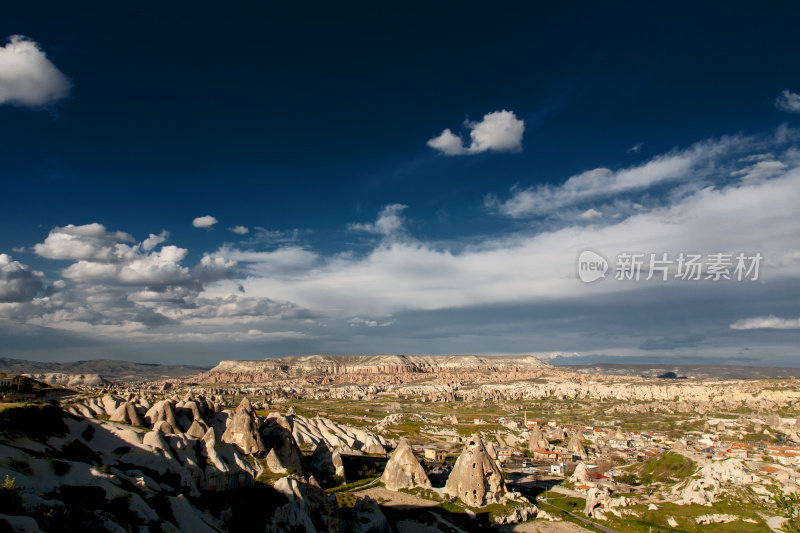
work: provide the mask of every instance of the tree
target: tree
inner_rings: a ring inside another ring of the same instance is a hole
[[[782,526],[782,530],[788,533],[800,533],[800,495],[796,493],[785,494],[780,488],[775,488],[775,494],[774,498],[777,506],[780,513],[788,519]]]

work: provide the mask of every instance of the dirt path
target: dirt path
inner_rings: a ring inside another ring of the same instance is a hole
[[[590,531],[573,523],[564,521],[557,522],[534,521],[520,524],[505,526],[499,530],[502,533],[586,533]]]
[[[435,507],[437,502],[421,498],[413,495],[400,492],[391,491],[383,487],[373,487],[353,493],[355,496],[360,497],[368,496],[378,501],[383,506],[400,509]]]
[[[768,526],[774,532],[779,533],[783,533],[781,528],[783,524],[787,519],[783,517],[777,516],[772,516],[767,519],[766,522]]]

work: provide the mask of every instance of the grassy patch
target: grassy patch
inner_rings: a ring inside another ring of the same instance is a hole
[[[256,479],[256,481],[262,483],[272,485],[276,481],[281,478],[286,476],[283,474],[278,474],[272,473],[269,469],[265,469]]]
[[[696,464],[689,459],[679,454],[672,452],[665,452],[638,464],[632,465],[626,468],[629,472],[635,474],[644,485],[648,485],[654,482],[668,483],[682,480],[692,475],[696,470]]]
[[[369,484],[378,479],[379,479],[380,475],[368,478],[362,479],[343,485],[326,489],[327,493],[332,494],[330,493],[337,494],[343,492],[351,492],[364,486]]]
[[[442,499],[436,491],[423,487],[416,487],[409,489],[400,489],[399,492],[410,494],[421,498],[433,501],[443,501]]]
[[[722,500],[711,507],[694,505],[686,506],[681,506],[673,504],[659,504],[659,509],[651,512],[645,505],[636,505],[628,508],[638,513],[640,517],[630,516],[619,518],[607,512],[608,520],[603,523],[624,533],[656,531],[688,531],[693,533],[722,531],[735,533],[768,532],[769,528],[761,517],[757,514],[756,509],[739,501],[734,502]],[[740,517],[741,519],[731,523],[698,525],[696,521],[697,517],[708,514],[728,514]],[[670,517],[674,518],[678,522],[678,527],[673,529],[667,522]],[[755,519],[756,523],[744,522],[742,518]]]

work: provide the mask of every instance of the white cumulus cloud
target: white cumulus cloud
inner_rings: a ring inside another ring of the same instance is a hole
[[[157,246],[165,241],[169,238],[169,232],[164,230],[158,235],[150,234],[148,238],[142,241],[141,245],[143,250],[148,251],[152,250]]]
[[[207,229],[212,227],[219,222],[216,218],[210,215],[205,215],[193,219],[192,225],[197,228]]]
[[[247,227],[240,225],[238,225],[227,229],[233,233],[240,235],[244,235],[248,233],[249,233],[249,229]]]
[[[435,149],[446,155],[460,155],[466,153],[462,138],[456,135],[448,128],[439,135],[427,141],[427,146]]]
[[[103,224],[95,223],[77,226],[71,224],[66,226],[53,228],[43,243],[36,244],[33,249],[35,253],[44,258],[53,259],[87,260],[98,261],[113,261],[117,259],[118,253],[123,253],[123,249],[118,247],[118,241],[130,242],[134,240],[132,236],[123,232],[108,232]]]
[[[524,121],[517,118],[513,111],[502,110],[486,114],[481,121],[469,122],[465,124],[470,130],[470,146],[465,146],[461,137],[453,133],[449,128],[444,130],[441,134],[427,141],[428,146],[437,150],[446,155],[454,155],[475,154],[488,151],[507,152],[522,151],[522,139],[525,127]]]
[[[40,272],[31,270],[28,266],[15,261],[7,254],[0,254],[0,302],[24,302],[32,300],[43,288],[42,280],[43,274]]]
[[[20,35],[13,35],[4,47],[0,48],[0,104],[9,104],[35,108],[45,106],[66,97],[70,90],[71,84],[69,80],[47,57],[36,42]]]

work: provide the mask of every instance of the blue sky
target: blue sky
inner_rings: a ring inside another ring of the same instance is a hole
[[[185,3],[124,6],[90,3],[78,12],[61,2],[10,5],[0,21],[0,172],[4,193],[0,198],[0,356],[56,360],[99,357],[206,364],[222,359],[317,353],[536,353],[555,361],[657,361],[800,365],[800,325],[800,170],[800,76],[796,22],[800,9],[788,3],[765,6],[703,3],[546,6],[530,3],[307,6]],[[624,252],[667,254],[761,253],[763,258],[757,280],[680,280],[614,280],[614,258]],[[611,263],[607,278],[587,285],[577,279],[577,257],[592,248]]]

